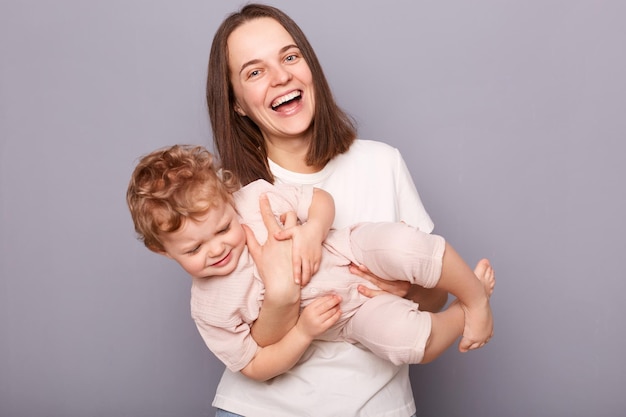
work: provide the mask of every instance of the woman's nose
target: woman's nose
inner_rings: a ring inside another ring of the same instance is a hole
[[[285,68],[281,66],[278,66],[272,70],[272,77],[273,85],[281,85],[286,83],[291,80],[292,76],[291,72]]]

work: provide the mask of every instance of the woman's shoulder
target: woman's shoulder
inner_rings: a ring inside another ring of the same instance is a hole
[[[397,153],[398,151],[396,148],[384,142],[366,139],[356,139],[349,151],[370,152],[380,152]]]
[[[370,161],[376,162],[376,165],[387,163],[396,163],[400,157],[398,149],[386,143],[378,141],[362,139],[357,139],[351,146],[349,150],[341,156],[337,162],[340,162],[343,158],[344,162],[363,163]]]

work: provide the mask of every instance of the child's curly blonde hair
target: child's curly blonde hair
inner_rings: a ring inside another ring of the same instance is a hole
[[[148,249],[158,253],[165,251],[160,239],[160,234],[176,232],[187,218],[195,219],[204,214],[211,208],[223,203],[233,204],[232,193],[239,188],[239,183],[230,172],[219,170],[214,157],[207,149],[201,146],[183,145],[176,145],[157,150],[141,158],[132,175],[128,188],[126,198],[138,237]]]

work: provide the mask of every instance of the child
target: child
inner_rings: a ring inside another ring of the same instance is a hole
[[[141,159],[133,174],[127,193],[127,200],[137,233],[150,250],[176,260],[193,278],[191,306],[192,316],[207,346],[231,370],[257,380],[267,380],[287,371],[297,362],[313,339],[338,340],[360,343],[378,355],[395,363],[423,363],[433,360],[463,334],[459,349],[465,351],[483,346],[492,335],[493,323],[488,300],[494,286],[494,276],[486,272],[479,280],[453,249],[440,236],[430,235],[402,223],[362,223],[346,229],[328,231],[334,217],[334,206],[330,194],[318,189],[270,184],[260,180],[238,190],[236,182],[224,172],[221,179],[209,152],[202,147],[176,146],[155,151]],[[272,345],[260,347],[251,336],[250,329],[257,317],[263,300],[264,285],[247,249],[243,221],[253,230],[257,240],[264,242],[267,236],[259,208],[259,198],[267,195],[275,214],[295,211],[312,238],[314,247],[324,241],[320,269],[301,291],[302,313],[296,324],[284,338]],[[375,274],[385,279],[404,279],[423,286],[443,288],[458,298],[447,310],[437,313],[420,312],[412,301],[389,295],[367,298],[357,292],[357,285],[371,285],[367,281],[349,272],[350,263],[363,264]]]

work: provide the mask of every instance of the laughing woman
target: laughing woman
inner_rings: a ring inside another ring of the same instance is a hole
[[[380,142],[356,139],[356,130],[350,119],[336,104],[315,53],[301,30],[293,20],[278,9],[266,5],[250,4],[226,18],[215,34],[210,55],[207,85],[207,100],[216,148],[224,168],[234,173],[244,185],[260,178],[276,183],[306,184],[325,189],[334,197],[336,208],[334,227],[339,228],[361,221],[403,221],[430,234],[433,224],[422,203],[403,159],[397,149]],[[213,404],[218,410],[217,416],[291,417],[298,416],[367,416],[408,417],[416,414],[407,365],[396,366],[359,347],[346,342],[315,341],[297,365],[289,372],[265,383],[251,380],[239,373],[224,371]],[[253,328],[253,335],[260,345],[269,344],[281,338],[297,320],[299,287],[294,285],[275,285],[276,293],[266,294],[260,316]],[[426,290],[420,287],[404,287],[405,283],[384,281],[353,267],[353,272],[367,278],[384,290],[407,297],[407,302],[419,302],[420,310],[437,311],[445,304],[448,294],[435,290]],[[361,288],[366,296],[375,296],[381,292]],[[273,280],[289,280],[293,278],[273,276]]]

